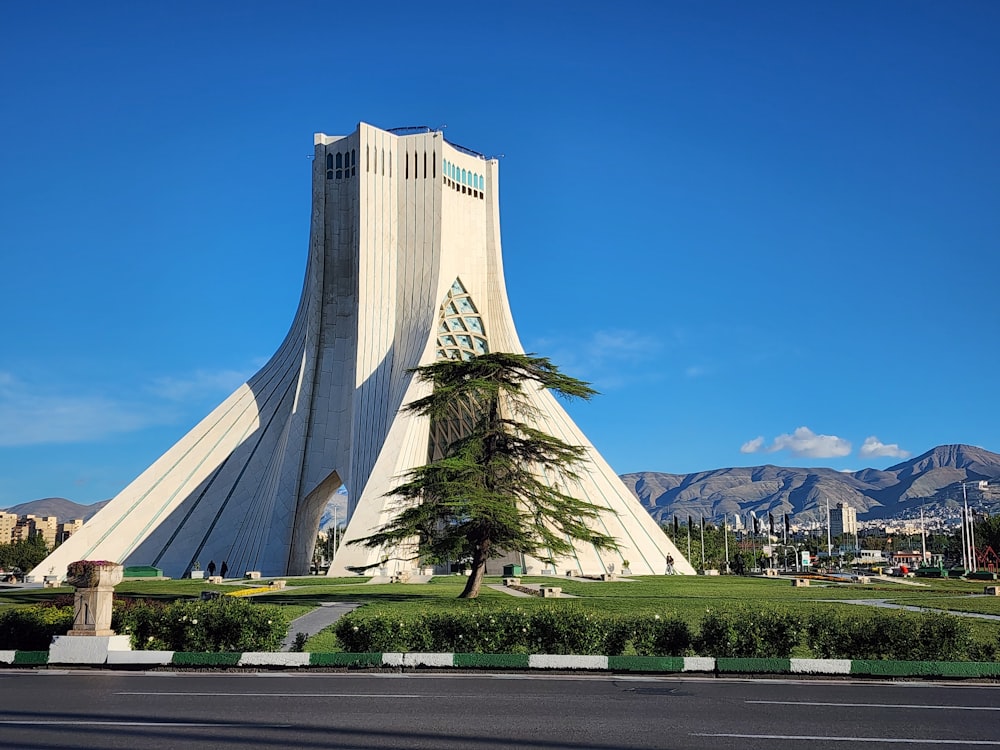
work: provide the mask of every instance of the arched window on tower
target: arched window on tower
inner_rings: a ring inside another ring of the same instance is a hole
[[[326,175],[326,179],[330,180],[334,178],[333,167],[333,153],[327,153],[326,160],[326,166],[327,170]]]
[[[351,175],[352,177],[356,175],[356,149],[352,149],[350,154],[351,162]]]

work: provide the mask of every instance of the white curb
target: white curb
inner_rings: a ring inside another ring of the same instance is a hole
[[[552,669],[575,669],[608,670],[608,657],[597,655],[556,655],[534,654],[529,656],[529,668]]]
[[[12,650],[0,650],[0,663],[11,664],[14,662],[15,655],[16,651]]]
[[[810,659],[792,658],[790,661],[790,673],[799,673],[838,674],[851,674],[851,660],[847,659]]]
[[[420,666],[427,667],[454,667],[454,653],[405,653],[403,656],[403,666],[412,667]]]
[[[382,657],[382,665],[392,667],[402,667],[404,664],[404,654],[400,652],[383,652]]]
[[[291,667],[308,666],[310,662],[310,654],[305,652],[245,652],[241,656],[237,666],[274,666]]]
[[[141,665],[170,665],[173,657],[174,651],[156,651],[152,650],[144,651],[108,651],[106,663],[110,665],[126,665],[130,664]]]
[[[684,657],[684,665],[682,671],[686,672],[690,671],[701,672],[714,672],[716,665],[714,657]]]

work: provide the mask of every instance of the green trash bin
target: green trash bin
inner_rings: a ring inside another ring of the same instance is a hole
[[[514,577],[521,576],[523,573],[522,566],[514,564],[503,565],[503,577]]]

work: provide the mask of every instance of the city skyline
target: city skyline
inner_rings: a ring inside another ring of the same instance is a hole
[[[0,35],[9,153],[0,187],[0,224],[7,267],[0,284],[5,346],[0,365],[0,508],[51,495],[89,504],[112,497],[262,364],[292,321],[304,273],[313,132],[350,133],[362,119],[384,128],[406,125],[444,126],[447,139],[501,158],[500,205],[507,287],[522,343],[603,392],[593,403],[568,406],[570,415],[617,472],[654,471],[680,473],[768,463],[841,469],[883,468],[942,444],[965,443],[1000,451],[1000,429],[988,403],[999,355],[990,345],[1000,317],[996,291],[1000,149],[997,144],[1000,10],[992,3],[888,2],[872,7],[825,3],[631,4],[610,17],[604,4],[512,4],[506,14],[462,5],[429,20],[413,5],[397,4],[379,29],[361,8],[331,14],[318,2],[280,10],[260,3],[222,3],[189,11],[111,3],[96,9],[60,3],[8,8]],[[328,75],[344,58],[366,61],[358,75]]]

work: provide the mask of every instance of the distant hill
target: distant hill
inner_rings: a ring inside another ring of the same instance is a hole
[[[847,473],[827,468],[785,468],[771,465],[722,469],[683,475],[654,472],[627,473],[621,477],[652,516],[661,523],[669,522],[675,514],[685,521],[687,515],[721,520],[724,514],[767,513],[796,515],[799,523],[824,516],[827,499],[832,506],[842,502],[856,509],[860,519],[895,517],[920,509],[947,511],[956,508],[961,500],[961,481],[1000,480],[1000,455],[969,445],[944,445],[935,448],[917,457],[882,470],[870,469]],[[1000,492],[981,493],[973,489],[973,498],[979,505],[1000,506]]]
[[[20,515],[32,515],[44,517],[55,516],[62,522],[78,519],[87,520],[110,501],[104,501],[89,505],[82,505],[63,498],[45,498],[20,504],[7,509],[6,512]]]

